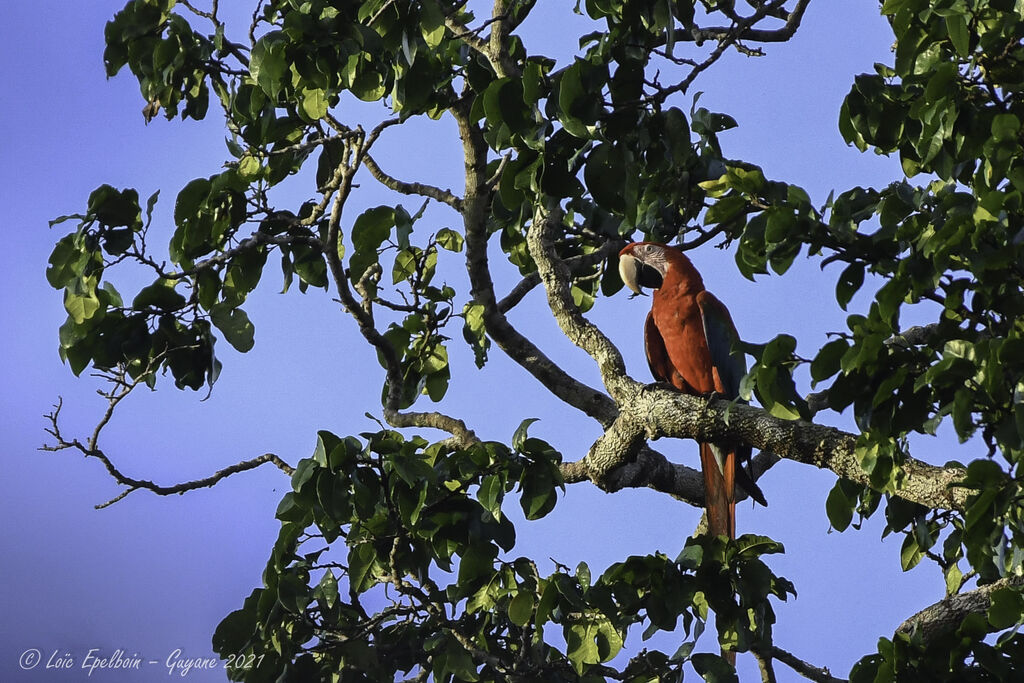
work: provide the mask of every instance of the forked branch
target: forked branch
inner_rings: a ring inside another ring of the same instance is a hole
[[[201,488],[211,487],[227,477],[240,472],[251,470],[269,462],[291,476],[295,469],[274,453],[266,453],[258,457],[236,463],[222,469],[207,477],[166,486],[157,484],[149,480],[133,478],[123,473],[96,443],[99,431],[108,419],[116,403],[112,398],[110,407],[104,420],[90,439],[88,445],[76,439],[66,439],[60,431],[59,416],[62,406],[62,401],[58,401],[53,411],[46,416],[51,426],[46,430],[55,438],[55,443],[39,447],[44,451],[77,450],[87,457],[95,458],[102,462],[113,479],[126,489],[107,502],[95,505],[96,509],[102,509],[119,501],[136,490],[144,489],[163,496],[177,494]]]

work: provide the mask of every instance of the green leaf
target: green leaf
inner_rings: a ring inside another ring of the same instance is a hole
[[[1024,618],[1024,598],[1019,591],[1009,587],[995,589],[991,594],[991,604],[987,612],[988,619],[993,628],[1000,630],[1019,624]]]
[[[699,653],[692,656],[690,660],[694,668],[703,679],[709,683],[738,683],[739,679],[734,668],[719,655],[708,653]]]
[[[395,224],[395,211],[393,207],[385,206],[378,206],[365,211],[357,217],[353,224],[351,232],[351,238],[356,251],[362,253],[375,252],[389,236],[392,228]]]
[[[326,93],[321,89],[304,89],[301,93],[301,108],[303,113],[307,116],[309,120],[316,121],[325,117],[328,110],[328,101]]]
[[[596,664],[601,661],[597,644],[595,640],[595,631],[589,623],[571,625],[564,629],[567,649],[566,653],[577,672],[581,674],[588,664]]]
[[[580,562],[577,566],[575,574],[582,590],[585,592],[589,589],[591,582],[591,573],[588,565],[584,562]]]
[[[72,233],[60,239],[55,246],[48,261],[49,266],[46,270],[46,277],[50,285],[56,289],[60,289],[77,276],[81,274],[81,270],[88,257],[88,253],[78,247],[76,234]]]
[[[323,607],[330,609],[334,607],[338,602],[339,596],[338,583],[331,569],[327,569],[320,581],[314,594]]]
[[[349,563],[348,572],[350,588],[358,593],[363,593],[377,583],[379,579],[375,576],[376,552],[371,544],[363,543],[349,548]]]
[[[810,370],[812,380],[816,383],[828,378],[840,371],[840,361],[849,348],[849,343],[844,339],[835,339],[824,345],[811,363]]]
[[[282,31],[271,31],[260,38],[254,46],[251,54],[249,70],[252,77],[267,95],[276,100],[282,86],[282,81],[285,75],[289,70],[289,63],[285,54],[285,37]]]
[[[945,572],[946,591],[947,597],[957,593],[962,585],[963,581],[963,574],[958,565],[953,562]]]
[[[116,227],[123,226],[136,231],[142,227],[141,210],[139,204],[137,191],[131,188],[119,191],[109,185],[103,185],[91,193],[88,204],[88,214],[95,217],[102,224],[109,227]]]
[[[101,304],[96,292],[97,278],[91,277],[73,280],[67,287],[65,291],[64,302],[65,308],[76,324],[81,324],[86,320],[90,319],[99,311]]]
[[[474,360],[477,367],[482,368],[486,363],[490,340],[487,336],[484,321],[484,308],[482,304],[476,303],[467,303],[463,310],[464,325],[463,330],[463,336],[474,352]]]
[[[420,250],[414,247],[402,250],[396,255],[392,272],[392,283],[397,284],[412,277],[416,273],[417,261]]]
[[[436,239],[437,245],[445,249],[454,252],[461,252],[463,248],[464,240],[461,234],[456,231],[449,228],[443,228],[437,232]]]
[[[436,49],[441,43],[445,34],[444,14],[439,4],[434,0],[425,0],[422,5],[420,17],[420,27],[424,40],[428,47],[432,50]]]
[[[964,14],[956,13],[945,16],[945,23],[951,41],[957,53],[960,57],[968,57],[970,50],[970,37],[966,18]]]
[[[836,287],[836,299],[842,309],[845,310],[852,297],[860,288],[863,284],[865,275],[865,268],[863,264],[859,263],[852,263],[845,268],[838,279]]]
[[[1014,139],[1020,130],[1021,126],[1020,120],[1016,115],[1007,113],[1005,114],[997,114],[993,119],[991,127],[992,136],[997,140],[1002,141],[1009,141]]]
[[[907,534],[902,545],[900,558],[903,571],[908,571],[918,564],[924,555],[920,547],[914,534]]]
[[[501,503],[505,493],[505,486],[500,475],[494,474],[489,474],[482,479],[477,494],[477,501],[496,519],[501,520]]]
[[[176,291],[175,287],[178,281],[161,278],[152,284],[145,287],[137,294],[132,303],[132,309],[141,310],[152,308],[170,312],[179,310],[187,304],[184,296]]]
[[[512,441],[512,445],[515,450],[522,452],[524,449],[526,441],[528,437],[528,430],[531,425],[539,420],[541,418],[527,418],[522,421],[514,433]]]
[[[250,182],[258,178],[261,170],[261,165],[259,160],[250,154],[247,154],[238,161],[238,172],[240,177]]]
[[[493,575],[494,569],[493,563],[498,551],[492,544],[473,544],[466,549],[460,560],[458,574],[458,583],[462,586],[472,585],[482,578]]]
[[[537,520],[548,514],[554,507],[557,502],[556,483],[555,479],[548,473],[535,468],[530,468],[524,472],[521,482],[521,488],[520,505],[525,515],[528,520]]]
[[[520,627],[524,627],[533,618],[534,598],[532,593],[521,589],[510,602],[508,608],[508,615],[511,622]]]
[[[210,312],[211,321],[223,334],[225,339],[238,351],[244,353],[252,349],[254,345],[254,327],[247,315],[241,308],[233,308],[222,305],[215,305]]]

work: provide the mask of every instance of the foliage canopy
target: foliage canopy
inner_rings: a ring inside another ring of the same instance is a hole
[[[55,246],[45,275],[63,294],[68,317],[59,334],[61,355],[76,375],[91,367],[112,377],[111,409],[135,387],[168,375],[180,389],[212,386],[222,368],[213,347],[219,337],[243,353],[254,345],[254,327],[243,307],[273,258],[282,268],[285,289],[325,289],[347,311],[383,367],[382,414],[390,429],[343,437],[321,430],[313,455],[292,467],[270,456],[237,469],[274,461],[293,476],[277,512],[282,527],[259,588],[218,626],[213,645],[221,655],[248,653],[258,665],[230,670],[236,680],[674,680],[687,662],[707,680],[730,680],[735,674],[717,648],[754,653],[768,676],[774,659],[816,680],[834,680],[772,644],[773,610],[795,590],[764,558],[783,547],[767,537],[690,538],[679,556],[628,556],[596,577],[585,564],[543,575],[533,559],[514,556],[515,528],[502,509],[514,497],[528,520],[550,513],[560,487],[587,479],[608,490],[644,485],[699,505],[700,486],[645,442],[659,436],[742,439],[768,452],[835,471],[826,514],[837,531],[883,509],[888,533],[903,535],[902,568],[935,561],[945,576],[948,600],[918,614],[853,667],[850,680],[1008,680],[1024,671],[1024,524],[1019,466],[1024,454],[1024,101],[1024,13],[1018,0],[886,0],[881,7],[896,38],[893,62],[856,77],[838,118],[842,137],[860,149],[899,156],[905,176],[886,187],[840,189],[820,207],[801,189],[724,155],[717,135],[737,124],[729,115],[698,108],[693,86],[729,49],[752,55],[795,34],[809,1],[587,0],[576,5],[594,23],[571,63],[562,66],[530,44],[520,25],[538,9],[530,0],[495,0],[493,6],[446,0],[264,0],[247,27],[225,25],[218,12],[171,0],[131,0],[106,27],[107,75],[129,69],[140,85],[148,117],[204,119],[214,109],[225,117],[229,158],[222,171],[188,182],[176,195],[166,261],[147,244],[157,197],[104,185],[91,193],[84,213],[60,218],[78,225]],[[782,276],[802,253],[835,273],[835,303],[845,311],[866,283],[882,283],[842,332],[804,359],[788,334],[746,350],[755,359],[744,385],[762,409],[644,388],[627,376],[616,348],[583,315],[598,297],[617,294],[616,254],[636,238],[694,246],[717,239],[731,246],[740,274]],[[459,418],[419,406],[443,400],[450,381],[453,325],[483,367],[495,345],[570,407],[591,416],[607,430],[584,459],[571,463],[522,425],[507,444],[481,441]],[[390,127],[444,116],[457,122],[465,161],[463,194],[388,174],[372,151]],[[565,334],[595,359],[605,387],[594,390],[566,373],[505,317],[539,284]],[[447,206],[462,225],[433,231],[399,203],[343,215],[357,179]],[[963,444],[964,461],[930,466],[911,456],[907,436],[932,433],[949,421]],[[493,240],[523,279],[505,298],[496,296],[488,246]],[[105,462],[127,491],[157,486],[121,476],[96,441],[65,440],[54,417],[55,448],[74,447]],[[148,267],[154,281],[128,298],[111,278],[127,262]],[[673,652],[622,649],[634,640],[681,626],[681,645]],[[855,434],[812,423],[816,413],[851,408]],[[377,104],[373,125],[345,119],[355,99]],[[309,201],[281,207],[277,188],[299,184]],[[460,257],[470,286],[459,291],[438,274],[458,267]],[[807,363],[818,393],[799,389],[792,372]],[[718,642],[696,648],[712,612]],[[911,310],[931,323],[906,330],[899,322]],[[450,435],[434,443],[417,433],[428,428]]]

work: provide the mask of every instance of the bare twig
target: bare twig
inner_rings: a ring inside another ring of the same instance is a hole
[[[571,257],[564,260],[572,273],[580,272],[606,259],[625,244],[620,240],[610,241],[596,251]],[[513,308],[534,288],[540,283],[540,275],[536,271],[524,277],[508,294],[496,304],[498,309],[501,313],[506,313]]]
[[[776,646],[771,646],[767,652],[761,652],[760,656],[767,657],[781,662],[802,676],[817,683],[846,683],[845,679],[840,679],[832,676],[828,668],[814,666],[800,659],[794,655]]]
[[[171,495],[212,486],[231,475],[253,469],[267,463],[271,463],[290,476],[295,469],[274,453],[266,453],[257,457],[230,465],[205,478],[189,481],[167,486],[159,485],[149,480],[133,478],[123,473],[102,450],[95,445],[93,438],[88,445],[76,439],[67,440],[62,436],[59,426],[59,416],[63,401],[59,401],[52,412],[47,415],[51,425],[47,430],[56,440],[55,444],[41,446],[40,451],[58,451],[68,449],[76,449],[85,456],[99,459],[116,482],[127,488],[118,495],[104,503],[96,505],[96,509],[105,508],[121,500],[134,491],[142,489],[150,491],[158,495]]]
[[[363,164],[376,180],[390,189],[406,195],[417,195],[430,198],[448,205],[457,211],[461,211],[462,201],[450,191],[433,186],[416,182],[409,182],[401,181],[383,172],[371,156],[367,153],[363,159]]]

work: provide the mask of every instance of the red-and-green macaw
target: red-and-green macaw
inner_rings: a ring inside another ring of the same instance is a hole
[[[741,380],[747,371],[743,355],[738,349],[739,337],[727,308],[705,288],[701,276],[689,259],[677,248],[658,243],[641,242],[628,245],[619,254],[619,271],[625,285],[637,295],[644,286],[654,290],[652,308],[647,317],[644,332],[646,356],[653,376],[687,394],[702,395],[716,394],[728,399],[737,399]],[[735,537],[735,487],[736,483],[761,505],[767,505],[763,494],[741,465],[750,460],[751,446],[721,445],[701,443],[699,449],[705,488],[705,500],[710,533]]]

